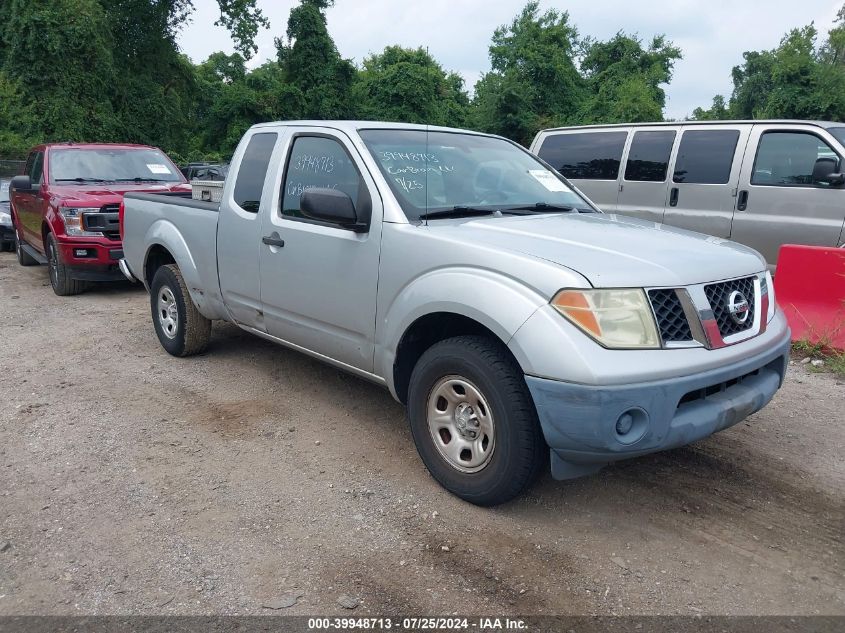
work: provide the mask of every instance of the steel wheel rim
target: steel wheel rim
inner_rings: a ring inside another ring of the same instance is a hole
[[[175,339],[178,328],[178,309],[175,297],[171,289],[167,286],[162,286],[158,292],[157,299],[157,317],[163,333],[169,339]]]
[[[442,378],[432,387],[427,400],[426,415],[431,438],[441,457],[453,468],[463,473],[476,473],[484,469],[489,463],[495,448],[495,427],[491,409],[486,399],[478,388],[470,381],[460,375],[450,375]]]

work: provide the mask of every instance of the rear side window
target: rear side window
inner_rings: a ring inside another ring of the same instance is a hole
[[[753,185],[786,186],[830,186],[827,182],[814,180],[813,173],[817,163],[828,166],[823,170],[830,174],[840,170],[839,155],[824,141],[811,133],[791,132],[767,132],[761,137],[751,180]]]
[[[669,161],[676,134],[674,130],[669,131],[639,131],[634,134],[625,170],[625,180],[634,181],[665,182],[667,174]]]
[[[343,146],[337,141],[331,138],[311,136],[300,136],[295,139],[286,171],[281,212],[282,216],[290,218],[303,218],[300,208],[300,197],[306,190],[317,188],[326,188],[345,192],[351,199],[356,209],[360,211],[366,200],[359,200],[359,196],[369,196],[367,189],[357,168]]]
[[[673,177],[674,182],[696,184],[726,184],[729,180],[733,161],[739,136],[739,130],[687,130],[682,135]]]
[[[246,149],[240,164],[234,191],[234,200],[237,205],[247,212],[257,213],[259,210],[262,192],[269,165],[269,161],[276,143],[277,133],[260,133],[252,136]]]
[[[566,177],[572,179],[617,180],[622,155],[628,132],[620,131],[613,132],[595,132],[552,135],[546,138],[539,151],[539,156]]]

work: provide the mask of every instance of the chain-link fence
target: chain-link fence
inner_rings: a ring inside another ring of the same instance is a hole
[[[25,161],[15,160],[6,160],[0,159],[0,178],[10,178],[21,173],[25,163]]]

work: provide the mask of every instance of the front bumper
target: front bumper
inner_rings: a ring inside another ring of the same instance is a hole
[[[0,244],[13,243],[15,238],[14,230],[11,225],[0,225]]]
[[[766,351],[723,367],[691,375],[644,383],[606,386],[588,386],[528,376],[526,380],[534,401],[546,440],[551,449],[552,473],[556,479],[565,479],[593,473],[610,462],[686,445],[734,425],[764,407],[782,385],[789,359],[790,339],[788,330],[785,336]]]
[[[58,247],[62,263],[68,267],[71,278],[78,280],[97,282],[120,281],[124,278],[118,267],[119,260],[123,258],[122,242],[105,238],[70,238],[64,236],[59,238]]]

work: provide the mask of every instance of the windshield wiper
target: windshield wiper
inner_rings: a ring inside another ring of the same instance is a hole
[[[422,220],[444,218],[465,217],[469,216],[492,215],[497,213],[497,209],[486,209],[482,208],[458,205],[451,208],[432,211],[424,213],[418,217]]]
[[[576,210],[573,206],[551,204],[543,202],[539,202],[532,205],[527,205],[508,207],[502,210],[503,213],[507,213],[513,211],[550,212],[571,212]]]
[[[76,182],[80,183],[99,182],[106,182],[106,179],[96,178],[89,178],[77,177],[75,178],[61,178],[53,180],[56,182]]]
[[[155,178],[137,177],[132,178],[120,178],[115,180],[115,182],[139,182],[137,183],[146,182],[171,182],[166,179]]]

